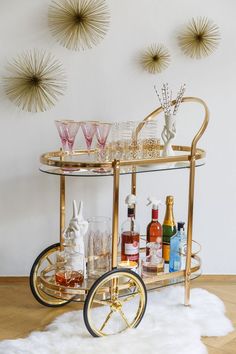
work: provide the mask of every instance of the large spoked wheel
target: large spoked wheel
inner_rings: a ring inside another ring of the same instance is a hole
[[[124,270],[116,269],[104,274],[101,278],[97,279],[90,289],[86,298],[83,311],[85,325],[90,333],[95,337],[104,336],[115,334],[122,332],[129,328],[134,328],[138,326],[146,310],[147,296],[146,286],[140,276],[130,270]]]
[[[64,305],[68,303],[68,300],[64,300],[55,298],[47,294],[41,290],[39,280],[38,278],[41,271],[43,269],[50,265],[55,264],[56,258],[56,253],[60,248],[60,243],[57,243],[50,246],[40,253],[38,257],[36,259],[31,269],[30,276],[30,287],[33,294],[36,300],[41,304],[45,306],[52,307],[59,307]]]

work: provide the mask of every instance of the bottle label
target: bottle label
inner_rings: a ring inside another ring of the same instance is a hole
[[[139,251],[139,242],[135,241],[132,243],[125,243],[125,255],[129,256],[132,255],[138,255]]]
[[[164,258],[165,262],[167,262],[168,263],[170,259],[170,244],[163,243],[162,248],[162,257]]]
[[[187,252],[187,243],[183,243],[185,244],[181,244],[180,249],[180,253],[182,256],[186,256]]]

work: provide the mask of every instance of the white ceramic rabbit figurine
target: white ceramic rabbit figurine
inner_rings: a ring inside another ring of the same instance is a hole
[[[74,250],[81,255],[83,255],[84,259],[84,268],[83,266],[84,272],[84,277],[86,277],[86,271],[85,252],[85,248],[84,237],[88,229],[88,223],[83,217],[83,203],[81,200],[79,204],[79,209],[77,209],[77,205],[75,199],[73,202],[73,217],[70,221],[69,226],[74,232],[75,239],[74,240]]]

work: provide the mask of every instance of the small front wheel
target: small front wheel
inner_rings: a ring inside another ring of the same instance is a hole
[[[125,331],[127,329],[137,327],[141,321],[146,309],[147,297],[147,293],[145,285],[143,281],[139,275],[128,269],[116,269],[104,274],[101,278],[97,279],[90,289],[86,298],[83,311],[85,325],[90,333],[95,337],[104,336],[115,334]]]
[[[30,286],[32,293],[37,301],[41,304],[45,306],[52,307],[59,307],[64,305],[68,303],[70,301],[52,297],[52,296],[48,295],[44,292],[42,290],[40,287],[39,277],[41,270],[47,266],[54,264],[56,261],[56,252],[60,250],[60,243],[56,243],[43,250],[36,259],[31,269],[30,276]]]

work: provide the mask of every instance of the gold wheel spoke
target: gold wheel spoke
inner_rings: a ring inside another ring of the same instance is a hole
[[[136,284],[132,281],[134,280],[129,280],[128,285],[129,285],[129,289],[133,294],[134,290],[135,292],[137,287]],[[133,289],[134,288],[136,289]]]
[[[130,287],[134,287],[135,286],[136,288],[136,285],[133,280],[129,280],[128,282]]]
[[[50,265],[53,265],[53,263],[50,259],[48,255],[46,258],[46,259]]]
[[[125,322],[128,328],[129,327],[130,328],[131,327],[123,311],[121,310],[123,309],[119,309],[118,311],[122,317]]]
[[[90,296],[87,310],[89,314],[94,304],[94,307],[99,306],[103,306],[104,312],[99,321],[97,323],[96,313],[91,313],[90,317],[88,314],[88,323],[87,327],[91,333],[94,333],[98,336],[104,336],[123,332],[130,328],[136,327],[139,323],[145,310],[146,299],[144,286],[139,281],[138,277],[134,274],[130,274],[124,271],[117,271],[106,276],[102,281],[98,282],[97,286],[93,291]],[[125,303],[129,304],[133,300],[135,316],[129,316],[126,312]],[[116,328],[112,328],[114,318],[120,322],[120,326]],[[105,309],[104,305],[109,307]],[[113,316],[114,313],[118,315]]]
[[[119,284],[119,279],[118,277],[114,277],[116,278],[112,279],[111,292],[111,298],[112,302],[117,300],[118,299],[119,289],[118,290]]]
[[[110,307],[111,301],[107,300],[102,300],[94,299],[93,302],[97,304],[104,305],[102,306],[107,305],[109,305]]]
[[[107,316],[105,320],[100,328],[99,332],[100,331],[102,331],[103,330],[110,319],[113,313],[113,310],[111,310]]]
[[[137,292],[133,294],[128,296],[126,298],[125,297],[123,301],[121,298],[121,303],[124,303],[129,301],[133,299],[140,294],[138,293],[140,292]]]

